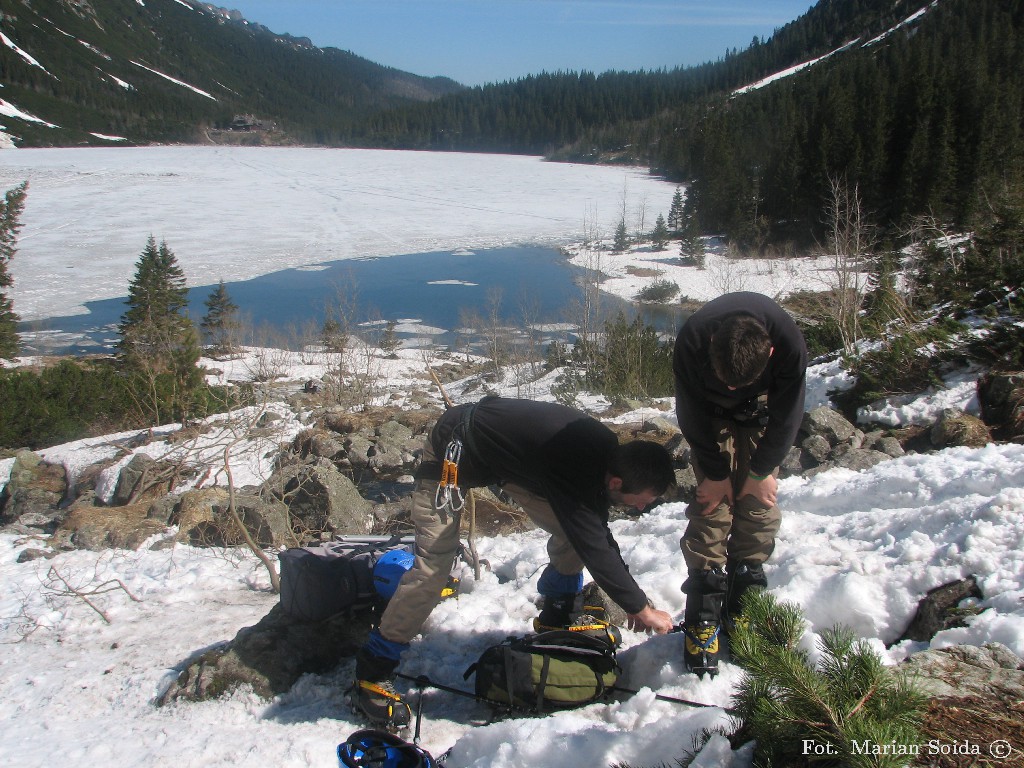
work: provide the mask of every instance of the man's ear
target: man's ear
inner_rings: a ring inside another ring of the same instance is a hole
[[[608,480],[608,490],[614,492],[620,491],[623,483],[622,478],[615,476],[610,476]]]

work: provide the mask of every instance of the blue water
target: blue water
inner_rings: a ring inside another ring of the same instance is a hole
[[[454,333],[466,320],[469,313],[488,320],[495,305],[499,321],[518,326],[524,325],[524,305],[528,306],[530,323],[571,323],[570,308],[582,301],[582,270],[573,267],[559,251],[545,247],[517,246],[466,253],[437,252],[332,262],[315,269],[288,269],[244,281],[226,283],[229,295],[249,325],[255,328],[300,329],[314,323],[319,328],[329,310],[342,306],[346,316],[357,322],[411,320],[450,332],[434,337],[436,342],[452,344]],[[47,351],[71,353],[95,352],[113,348],[117,340],[116,327],[126,309],[126,298],[87,302],[89,314],[50,318],[31,327],[85,336],[88,341],[48,345]],[[189,294],[189,314],[197,323],[206,313],[205,303],[216,284],[191,287]],[[601,305],[608,311],[634,311],[627,302],[604,296]],[[658,325],[673,323],[662,314]]]

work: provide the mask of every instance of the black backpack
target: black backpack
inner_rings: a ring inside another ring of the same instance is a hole
[[[464,679],[475,673],[475,694],[493,703],[507,704],[510,708],[540,713],[550,709],[564,709],[582,706],[603,698],[615,686],[622,671],[614,656],[620,641],[617,627],[609,626],[599,630],[589,629],[585,631],[553,630],[518,638],[513,637],[485,650],[478,661],[465,672]]]
[[[366,610],[384,604],[391,596],[405,570],[411,566],[414,541],[413,536],[343,536],[336,540],[313,546],[290,548],[279,553],[280,571],[280,605],[287,614],[301,621],[322,621],[344,611]],[[453,573],[441,595],[447,597],[456,594],[459,586],[455,573],[460,566],[462,551],[461,545],[452,569]],[[400,554],[406,557],[392,558]]]
[[[378,541],[367,537],[353,537],[329,542],[320,545],[287,549],[279,553],[280,571],[280,603],[283,610],[291,616],[302,621],[320,621],[346,610],[369,609],[381,600],[374,583],[374,568],[379,558],[386,552],[396,549],[411,551],[412,544],[399,537],[381,537]]]

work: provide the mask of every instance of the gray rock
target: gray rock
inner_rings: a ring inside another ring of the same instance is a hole
[[[389,420],[382,424],[377,430],[377,435],[381,440],[392,444],[403,445],[413,438],[413,433],[411,428],[394,420]]]
[[[312,532],[357,533],[366,533],[370,530],[372,504],[361,497],[354,483],[329,462],[320,459],[316,463],[302,466],[283,483],[280,499],[286,504],[293,519],[292,527]]]
[[[266,699],[287,692],[303,674],[328,672],[353,655],[364,642],[373,623],[373,613],[369,611],[353,614],[343,613],[322,622],[303,623],[289,617],[278,604],[256,625],[241,629],[233,640],[223,646],[202,652],[184,661],[177,679],[158,697],[158,705],[163,705],[176,700],[203,701],[226,694],[243,685],[248,685],[258,695]]]
[[[153,458],[143,453],[138,453],[120,470],[114,492],[111,501],[111,506],[122,506],[131,502],[134,495],[141,492],[145,483],[152,474],[157,463]]]
[[[779,477],[782,478],[799,475],[804,471],[803,456],[803,450],[797,446],[793,446],[788,452],[780,467]]]
[[[893,458],[897,458],[905,455],[905,451],[899,440],[891,436],[887,436],[880,439],[873,448]]]
[[[17,524],[38,531],[52,532],[66,515],[59,507],[67,492],[66,473],[62,465],[46,464],[37,454],[24,450],[16,453],[9,480],[0,496],[0,524]]]
[[[346,454],[348,459],[352,466],[360,468],[364,468],[368,467],[371,456],[376,453],[376,447],[373,441],[363,434],[359,433],[352,433],[345,442]]]
[[[804,439],[801,443],[801,447],[806,454],[817,463],[825,462],[829,457],[832,451],[832,445],[827,438],[819,434],[813,434]]]
[[[956,446],[981,447],[991,442],[991,435],[987,426],[980,419],[956,409],[944,409],[939,416],[932,428],[929,436],[932,444],[939,448]]]
[[[957,646],[941,649],[929,650],[915,654],[899,667],[930,696],[959,698],[975,696],[988,700],[1019,700],[1024,698],[1024,661],[1002,644],[993,643],[982,646]]]
[[[874,466],[883,461],[889,460],[891,457],[879,451],[851,448],[840,452],[831,459],[831,465],[857,471],[861,471]]]
[[[827,439],[832,446],[848,441],[855,435],[856,427],[838,412],[825,406],[819,406],[804,415],[801,430],[808,435],[819,435]]]

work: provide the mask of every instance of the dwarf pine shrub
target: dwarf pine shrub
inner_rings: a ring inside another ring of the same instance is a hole
[[[734,704],[742,724],[733,737],[734,744],[755,740],[754,765],[760,768],[771,766],[826,766],[896,768],[904,766],[921,740],[919,729],[927,700],[903,675],[886,666],[865,641],[857,641],[849,629],[837,626],[820,635],[821,661],[812,663],[807,652],[796,647],[805,627],[799,607],[777,601],[770,593],[758,590],[744,595],[744,614],[749,620],[748,626],[736,628],[731,637],[732,658],[745,670]]]

